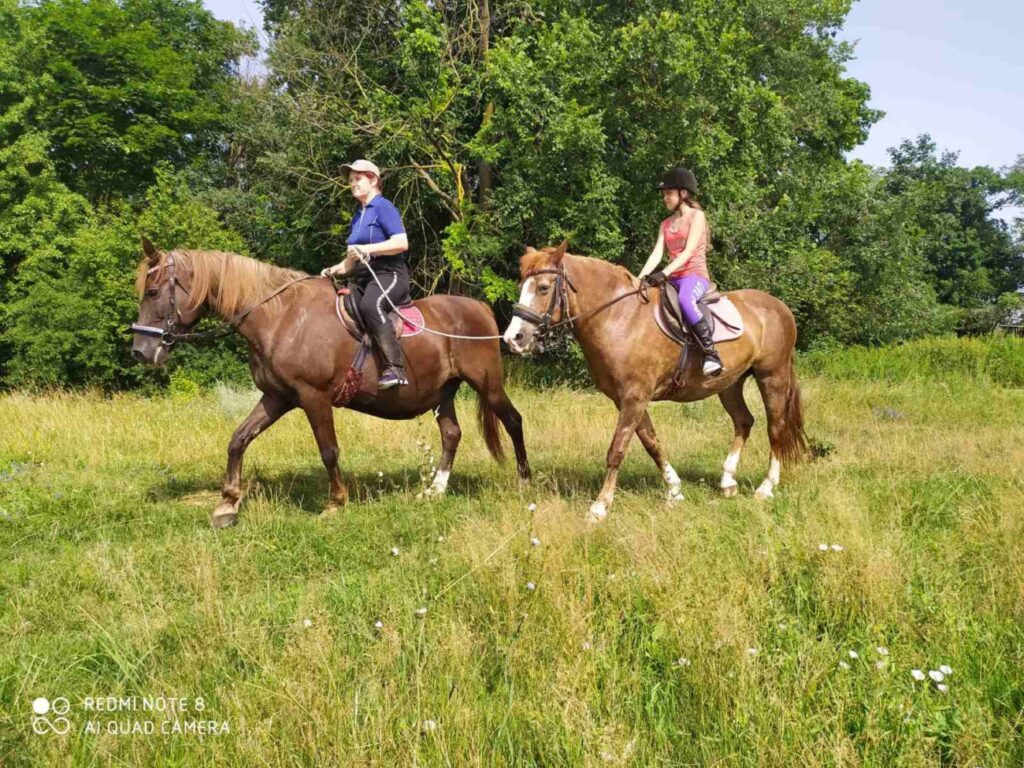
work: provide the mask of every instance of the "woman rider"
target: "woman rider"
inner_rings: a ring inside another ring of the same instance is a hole
[[[703,209],[694,197],[697,191],[697,179],[691,171],[685,168],[677,167],[666,171],[659,186],[664,204],[673,213],[661,223],[658,239],[639,277],[652,285],[663,282],[665,277],[678,291],[680,308],[698,343],[704,356],[703,373],[711,376],[719,374],[723,367],[713,342],[711,328],[698,307],[698,302],[711,286],[706,257],[708,241],[708,227]],[[667,247],[670,263],[659,273],[651,274],[661,261]]]
[[[381,192],[380,169],[373,163],[363,158],[341,166],[342,172],[347,173],[351,192],[361,206],[353,217],[347,242],[347,255],[369,264],[376,274],[379,286],[368,269],[362,267],[355,269],[354,278],[360,315],[376,344],[384,363],[377,387],[381,390],[408,383],[405,377],[404,356],[388,316],[393,304],[398,307],[409,300],[409,272],[406,256],[409,247],[407,235],[398,210]],[[344,271],[345,262],[341,262],[320,272],[325,276]]]

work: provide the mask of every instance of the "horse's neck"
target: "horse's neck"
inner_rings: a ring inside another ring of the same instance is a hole
[[[599,332],[610,318],[636,311],[636,300],[624,299],[604,309],[600,309],[602,305],[621,295],[635,290],[635,285],[624,281],[620,267],[595,258],[566,255],[565,259],[566,275],[577,290],[569,289],[571,315],[585,317],[572,325],[574,333],[581,344],[587,343],[594,334]]]

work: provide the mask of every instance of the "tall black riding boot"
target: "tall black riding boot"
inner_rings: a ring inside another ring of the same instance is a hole
[[[395,335],[394,329],[390,322],[374,329],[373,336],[383,363],[383,371],[378,382],[378,388],[382,390],[409,383],[405,377],[404,354],[399,342]]]
[[[723,365],[715,347],[712,336],[712,331],[706,318],[702,317],[698,322],[691,325],[692,332],[704,356],[703,371],[704,375],[713,376],[718,375],[723,369]]]

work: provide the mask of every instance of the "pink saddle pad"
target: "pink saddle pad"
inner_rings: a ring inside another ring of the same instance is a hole
[[[717,343],[733,340],[740,337],[744,331],[742,318],[736,306],[731,302],[727,296],[723,296],[718,300],[708,306],[714,318],[713,341]],[[655,319],[661,331],[672,338],[665,324],[659,304],[655,312]]]

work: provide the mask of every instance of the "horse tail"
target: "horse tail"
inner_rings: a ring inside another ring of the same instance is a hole
[[[477,392],[477,412],[478,420],[488,451],[495,460],[504,461],[505,456],[499,428],[499,420],[496,411],[492,409],[487,400],[486,388]]]
[[[805,457],[807,450],[806,434],[804,430],[804,425],[801,394],[798,380],[796,374],[794,361],[791,359],[784,410],[784,426],[777,447],[780,454],[779,458],[785,463],[790,464],[799,462]]]

